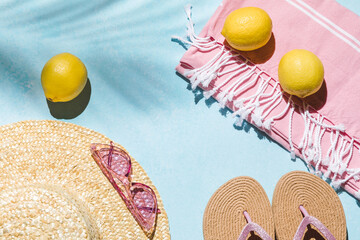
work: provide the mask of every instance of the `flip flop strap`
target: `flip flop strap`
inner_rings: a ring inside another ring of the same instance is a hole
[[[255,223],[251,221],[251,219],[248,213],[246,212],[244,212],[245,218],[246,218],[248,222],[243,229],[239,237],[238,236],[238,240],[246,240],[249,233],[253,231],[257,233],[259,237],[260,237],[264,240],[272,240],[272,239],[268,234],[262,227]]]
[[[325,225],[321,223],[318,219],[312,216],[310,216],[303,206],[300,206],[300,209],[304,215],[304,217],[298,228],[293,240],[302,240],[304,234],[308,225],[311,224],[317,228],[324,236],[327,240],[336,240],[334,236],[331,233],[326,227]]]

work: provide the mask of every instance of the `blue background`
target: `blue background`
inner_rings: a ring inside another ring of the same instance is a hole
[[[90,128],[102,133],[123,145],[144,168],[159,191],[169,218],[172,239],[202,239],[202,218],[207,202],[215,190],[229,179],[242,175],[252,176],[261,183],[271,200],[275,184],[282,175],[292,170],[307,170],[302,160],[291,161],[287,151],[249,125],[241,129],[234,129],[232,118],[220,111],[217,103],[205,101],[195,92],[189,90],[187,82],[177,76],[174,69],[185,50],[170,40],[171,35],[185,36],[186,17],[183,8],[189,0],[169,1],[126,0],[122,1],[90,1],[86,0],[68,1],[53,0],[45,1],[2,1],[0,7],[0,125],[22,120],[41,119],[53,119],[42,91],[40,77],[42,68],[48,59],[61,52],[69,52],[79,57],[87,66],[91,87],[91,97],[86,109],[78,116],[72,119],[64,120]],[[360,233],[360,203],[343,191],[339,196],[343,204],[346,215],[349,239],[359,239]],[[194,0],[190,2],[193,6],[193,16],[196,32],[200,31],[221,1]],[[356,0],[338,1],[360,15],[360,3]]]

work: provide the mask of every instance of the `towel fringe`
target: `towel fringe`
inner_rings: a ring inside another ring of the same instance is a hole
[[[324,117],[319,114],[318,113],[316,118],[311,115],[308,109],[310,107],[303,102],[303,106],[299,110],[300,113],[304,121],[304,133],[299,145],[298,146],[300,152],[310,171],[331,181],[331,184],[336,190],[353,177],[356,182],[360,176],[360,172],[349,168],[349,163],[353,155],[354,142],[355,140],[353,137],[350,141],[345,138],[343,125],[336,125],[332,126],[324,123]],[[326,131],[330,132],[329,141],[330,139],[330,146],[326,153],[325,158],[322,157],[322,148],[321,143]],[[323,175],[320,169],[321,167],[325,169],[325,173]],[[348,177],[344,178],[344,173]]]

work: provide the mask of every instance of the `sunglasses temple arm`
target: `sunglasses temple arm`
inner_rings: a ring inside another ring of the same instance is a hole
[[[110,144],[110,148],[108,156],[108,165],[111,169],[112,158],[112,154],[114,146],[113,148],[113,143],[111,140]]]

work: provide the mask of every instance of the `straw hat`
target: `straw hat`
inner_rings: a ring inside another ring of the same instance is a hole
[[[110,139],[92,130],[69,123],[58,121],[24,121],[0,127],[0,239],[144,239],[148,238],[129,211],[123,201],[103,174],[91,156],[89,149],[91,143],[109,143]],[[136,161],[132,158],[133,180],[146,184],[152,188],[156,194],[160,211],[157,218],[157,224],[152,239],[170,239],[168,219],[158,192],[145,172]]]

